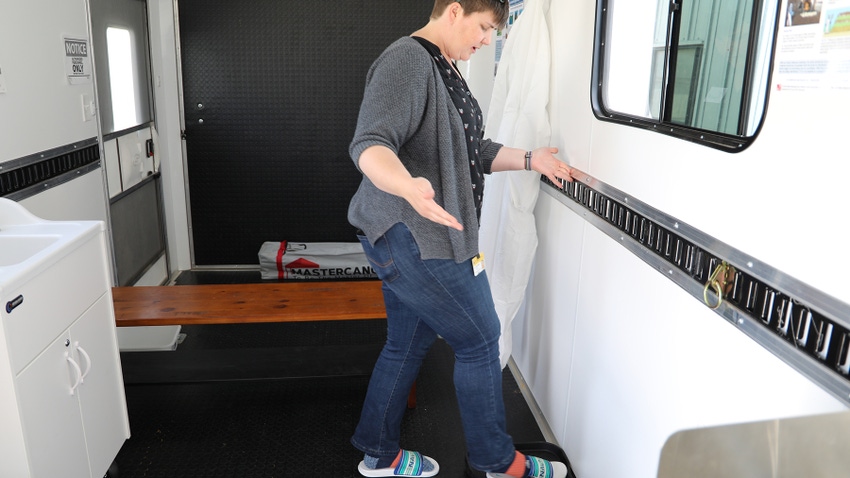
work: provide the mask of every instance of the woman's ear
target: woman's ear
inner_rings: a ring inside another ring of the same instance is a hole
[[[457,19],[458,17],[462,15],[463,11],[462,5],[458,2],[453,2],[449,7],[450,19],[453,20]]]

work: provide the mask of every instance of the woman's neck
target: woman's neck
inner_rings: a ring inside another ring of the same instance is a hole
[[[443,40],[444,36],[440,34],[440,25],[438,24],[439,20],[431,20],[428,24],[411,34],[411,36],[416,36],[427,40],[438,47],[443,56],[450,62],[453,63],[454,61],[448,54]]]

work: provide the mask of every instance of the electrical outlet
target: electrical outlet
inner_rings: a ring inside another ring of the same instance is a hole
[[[6,88],[5,79],[4,79],[2,66],[0,66],[0,94],[5,93],[6,93]]]

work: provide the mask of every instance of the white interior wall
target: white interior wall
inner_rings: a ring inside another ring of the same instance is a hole
[[[39,0],[25,1],[3,0],[0,4],[0,46],[0,64],[7,93],[0,93],[0,163],[97,136],[97,121],[84,121],[82,97],[86,95],[91,99],[94,94],[93,82],[70,85],[66,73],[63,37],[88,38],[88,25],[85,0]]]
[[[122,184],[120,160],[118,142],[115,138],[104,142],[102,150],[103,154],[102,163],[105,170],[107,189],[110,198],[111,198],[122,192]]]
[[[686,428],[844,410],[844,405],[788,367],[705,306],[548,195],[541,195],[535,212],[540,243],[524,312],[514,323],[514,357],[556,436],[582,478],[622,476],[655,477],[662,444],[675,431]],[[742,153],[729,154],[662,135],[596,120],[590,106],[590,84],[595,16],[595,3],[552,2],[549,13],[554,54],[550,111],[554,146],[561,148],[562,157],[585,172],[714,237],[845,302],[850,302],[846,270],[850,256],[841,252],[843,222],[838,218],[848,164],[839,160],[841,132],[849,130],[850,120],[840,112],[850,106],[850,92],[772,92],[766,124],[755,144]]]
[[[103,185],[103,179],[99,168],[68,182],[63,183],[38,194],[19,201],[26,208],[33,214],[44,219],[55,220],[94,220],[107,221],[107,201]]]
[[[128,190],[155,172],[153,161],[153,157],[148,157],[146,150],[146,141],[152,139],[151,128],[143,128],[116,138],[118,148],[120,165],[121,183],[124,190]]]
[[[0,94],[0,169],[2,163],[95,137],[98,133],[97,122],[83,116],[83,97],[91,101],[94,96],[94,81],[71,85],[66,76],[64,37],[89,39],[86,0],[35,0],[26,2],[3,0],[0,4],[0,61],[6,92]],[[63,184],[22,202],[35,214],[45,218],[58,220],[81,219],[105,220],[107,216],[106,197],[102,171],[98,169],[68,183]]]

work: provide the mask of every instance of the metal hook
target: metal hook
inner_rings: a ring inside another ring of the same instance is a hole
[[[724,289],[726,288],[728,275],[730,271],[734,271],[727,262],[722,261],[715,269],[709,278],[704,289],[704,302],[712,310],[717,309],[723,302]],[[713,288],[715,293],[717,296],[717,301],[715,305],[711,305],[708,295],[709,288]]]

